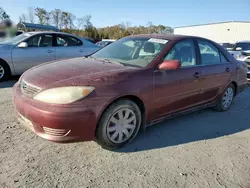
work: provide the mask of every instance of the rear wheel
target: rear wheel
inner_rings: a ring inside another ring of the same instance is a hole
[[[137,134],[141,124],[141,112],[138,106],[133,101],[127,100],[119,100],[108,107],[103,114],[98,124],[96,135],[96,139],[99,144],[104,148],[111,150],[117,149],[122,147],[133,140]]]
[[[227,111],[230,107],[233,101],[235,94],[235,88],[233,84],[230,84],[224,91],[221,97],[218,101],[216,105],[215,110],[220,111]]]
[[[1,61],[0,62],[0,82],[6,80],[8,78],[10,74],[10,70],[8,66],[5,62]]]

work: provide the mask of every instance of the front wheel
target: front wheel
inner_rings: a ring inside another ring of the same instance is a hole
[[[130,100],[124,100],[124,99],[115,102],[108,107],[104,112],[98,124],[96,132],[96,140],[103,148],[111,150],[117,149],[122,147],[126,144],[130,142],[134,139],[138,132],[141,124],[141,112],[137,104]]]
[[[227,111],[230,107],[233,101],[235,94],[235,88],[233,84],[230,84],[224,91],[222,95],[219,100],[218,100],[216,105],[215,110],[220,111]]]
[[[6,80],[10,74],[9,68],[6,64],[5,62],[0,61],[0,82]]]

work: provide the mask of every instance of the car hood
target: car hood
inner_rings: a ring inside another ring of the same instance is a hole
[[[229,50],[231,51],[227,51],[234,56],[241,54],[250,54],[250,50],[246,50],[242,51],[244,50],[240,51],[235,51]]]
[[[236,56],[242,53],[240,52],[242,51],[228,51],[229,53],[235,57]]]
[[[246,56],[250,56],[250,50],[246,50],[248,51],[242,51],[242,54]]]
[[[139,68],[128,67],[118,64],[106,63],[99,61],[87,58],[74,58],[76,59],[71,59],[53,62],[43,64],[32,68],[25,72],[21,78],[21,80],[33,85],[42,89],[47,88],[67,86],[91,85],[94,86],[97,84],[104,83],[104,81],[112,79],[114,82],[114,74],[116,78],[117,77],[128,72]]]

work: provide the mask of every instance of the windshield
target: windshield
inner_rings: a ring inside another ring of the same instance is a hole
[[[19,35],[13,38],[7,40],[2,43],[5,44],[11,44],[15,45],[22,41],[23,40],[33,35],[29,33],[25,33],[20,35]]]
[[[247,43],[247,42],[243,43],[236,43],[233,50],[236,50],[236,48],[241,48],[241,50],[245,51],[246,50],[250,50],[250,42]]]
[[[221,45],[225,48],[233,48],[233,44],[227,43],[222,43]]]
[[[152,62],[155,57],[161,52],[164,46],[168,41],[168,40],[159,39],[147,38],[124,38],[113,43],[100,50],[91,56],[91,57],[99,59],[103,59],[117,62],[122,64],[126,66],[130,66],[145,67]]]

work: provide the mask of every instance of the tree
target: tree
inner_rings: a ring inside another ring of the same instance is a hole
[[[22,13],[19,17],[19,21],[22,22],[27,22],[27,15],[23,13],[23,15]]]
[[[64,12],[63,10],[61,20],[62,26],[66,29],[68,29],[69,23],[69,13],[68,12]]]
[[[129,21],[128,20],[125,24],[125,28],[128,29],[131,27],[132,23]]]
[[[80,23],[80,26],[84,28],[87,35],[87,36],[92,38],[96,37],[98,32],[96,28],[94,28],[92,23],[91,22],[91,16],[89,15],[87,15],[83,17],[78,24],[78,27]]]
[[[29,7],[28,10],[28,20],[30,23],[34,23],[35,21],[35,15],[34,11],[35,11],[33,7]]]
[[[38,17],[39,21],[40,24],[44,24],[46,20],[47,11],[43,8],[41,8],[37,7],[35,10],[35,15]]]
[[[155,28],[157,28],[157,33],[160,34],[164,33],[164,31],[166,28],[166,27],[162,25],[159,25]]]
[[[83,18],[78,18],[77,21],[77,28],[80,30],[84,29],[85,21],[85,17],[81,17]]]
[[[10,18],[10,16],[3,10],[4,9],[0,7],[0,21],[2,21]]]
[[[44,18],[45,20],[46,25],[49,25],[51,16],[50,12],[46,12],[46,14]]]
[[[61,28],[61,24],[62,12],[60,9],[54,9],[54,10],[50,12],[51,17],[52,21],[52,23],[56,26],[54,27]]]
[[[174,29],[170,27],[167,26],[164,31],[164,33],[174,33]]]
[[[76,18],[75,15],[74,15],[71,13],[63,11],[61,17],[61,23],[62,27],[64,27],[66,29],[70,29],[74,28],[74,22]]]
[[[153,25],[151,21],[150,20],[147,24],[148,28],[148,34],[151,34],[152,33],[152,29]]]
[[[87,30],[93,27],[92,23],[91,22],[91,18],[93,18],[89,15],[87,15],[83,18],[84,22],[84,26],[85,30]]]

